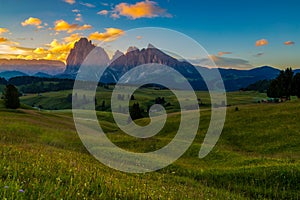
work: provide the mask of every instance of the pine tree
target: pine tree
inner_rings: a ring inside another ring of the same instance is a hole
[[[293,81],[293,88],[292,86],[293,90],[293,95],[298,96],[296,97],[300,98],[300,73],[298,73],[294,76]]]
[[[139,106],[139,103],[134,103],[131,109],[130,108],[130,113],[132,120],[134,120],[138,119],[143,118],[142,113],[142,111]]]
[[[274,98],[284,98],[282,97],[289,99],[293,92],[292,90],[293,80],[293,75],[294,73],[292,69],[291,68],[287,68],[285,71],[281,71],[278,77],[272,81],[268,90],[267,93],[268,96]]]
[[[9,84],[9,86],[8,84],[4,90],[3,95],[4,103],[7,108],[15,109],[20,107],[19,94],[18,89],[13,85]]]

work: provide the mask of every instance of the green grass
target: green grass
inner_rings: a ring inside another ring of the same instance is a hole
[[[181,158],[171,165],[156,172],[143,174],[129,174],[116,171],[105,166],[93,158],[86,150],[77,135],[70,110],[48,111],[39,111],[23,109],[16,111],[0,108],[0,198],[5,199],[299,199],[300,159],[300,126],[299,119],[300,101],[296,100],[289,102],[277,104],[255,104],[256,98],[265,98],[264,94],[249,92],[228,93],[228,104],[232,105],[228,110],[225,126],[219,141],[211,153],[203,159],[198,159],[198,154],[207,129],[210,116],[210,112],[207,108],[202,110],[199,131],[193,144]],[[167,124],[161,132],[153,138],[145,139],[138,139],[128,136],[121,132],[115,124],[110,112],[97,112],[98,118],[111,140],[119,146],[130,151],[141,152],[148,152],[160,148],[169,142],[176,133],[180,115],[176,112],[169,114]],[[150,91],[142,90],[135,98],[151,99]],[[43,96],[50,95],[59,97],[68,96],[63,92],[43,94]],[[208,100],[208,95],[199,91],[202,101]],[[147,119],[139,119],[138,124],[147,123]],[[99,98],[105,98],[105,94],[98,92]],[[23,102],[32,97],[28,96],[21,98]],[[239,106],[239,111],[235,111],[235,106]],[[25,192],[18,192],[21,188]]]
[[[72,109],[72,102],[67,102],[67,95],[72,94],[72,90],[65,90],[67,91],[50,92],[38,94],[28,94],[25,96],[21,97],[21,102],[30,106],[34,105],[37,106],[41,105],[45,109],[51,110]],[[154,90],[150,88],[143,88],[137,90],[134,94],[136,100],[132,101],[132,104],[137,101],[140,105],[140,107],[146,110],[148,105],[152,105],[156,97],[165,97],[166,102],[172,105],[166,108],[169,113],[180,111],[180,107],[173,93],[168,90]],[[227,92],[227,98],[228,100],[227,104],[232,106],[250,104],[257,103],[258,100],[266,99],[267,98],[266,94],[252,91],[248,91],[246,92]],[[105,101],[106,111],[110,111],[110,104],[111,98],[112,88],[106,89],[102,87],[98,87],[96,95],[97,101],[98,106],[102,105],[102,102]],[[196,94],[201,101],[203,105],[199,106],[202,108],[210,108],[210,95],[206,92],[197,91]]]
[[[70,102],[67,101],[67,96],[73,92],[71,91],[59,91],[57,92],[52,92],[37,94],[25,94],[27,95],[20,98],[20,99],[22,103],[27,105],[37,107],[41,105],[44,109],[56,110],[59,109],[69,109],[72,107]]]

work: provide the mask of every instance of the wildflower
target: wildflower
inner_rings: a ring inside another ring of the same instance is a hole
[[[22,189],[19,190],[20,193],[24,193],[24,190]]]
[[[5,189],[8,189],[10,187],[8,186],[4,186]]]

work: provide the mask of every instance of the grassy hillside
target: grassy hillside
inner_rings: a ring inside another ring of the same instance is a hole
[[[28,105],[32,106],[33,105],[37,106],[41,105],[45,109],[54,110],[67,109],[71,109],[72,105],[72,102],[67,100],[68,95],[72,94],[72,90],[66,90],[64,91],[52,92],[37,94],[28,94],[25,96],[21,97],[21,102]],[[156,97],[165,97],[167,103],[172,104],[166,108],[170,112],[179,112],[180,108],[173,93],[168,90],[156,90],[144,88],[138,90],[134,93],[135,101],[133,102],[139,102],[141,107],[146,110],[149,104],[153,104]],[[228,92],[227,94],[228,100],[227,104],[233,106],[243,104],[248,104],[257,103],[257,101],[267,98],[266,94],[250,91],[245,92]],[[110,110],[110,102],[112,90],[113,88],[106,89],[102,87],[98,87],[96,95],[97,102],[98,108],[105,100],[105,110],[108,111]],[[206,108],[210,106],[210,98],[208,93],[199,91],[195,93],[200,100],[201,100],[202,104],[204,104],[199,107]]]
[[[153,173],[141,174],[127,174],[113,170],[101,164],[88,153],[77,136],[70,111],[38,111],[22,109],[15,111],[0,109],[0,152],[1,156],[0,165],[0,197],[10,199],[157,199],[296,199],[300,198],[298,182],[300,178],[300,116],[298,112],[300,108],[300,101],[295,101],[279,104],[242,104],[246,102],[252,102],[258,97],[256,93],[229,93],[229,103],[233,105],[239,104],[239,111],[235,111],[235,107],[229,107],[224,130],[217,145],[211,153],[202,160],[198,159],[198,153],[207,128],[210,116],[209,110],[201,110],[201,120],[198,134],[193,144],[183,157],[168,167]],[[113,142],[121,147],[132,151],[143,152],[151,151],[165,145],[177,133],[174,129],[180,117],[178,113],[169,114],[168,122],[161,133],[152,138],[144,140],[127,137],[118,129],[111,119],[111,114],[106,112],[98,112],[98,117]],[[142,119],[137,123],[146,123],[147,119]]]

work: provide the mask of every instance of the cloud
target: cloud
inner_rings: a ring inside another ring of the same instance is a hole
[[[49,44],[44,45],[47,47],[32,48],[28,48],[17,46],[11,46],[15,44],[10,44],[6,43],[0,44],[0,58],[13,59],[40,59],[55,60],[59,60],[66,63],[66,59],[70,51],[74,46],[75,42],[77,41],[76,37],[77,35],[75,34],[71,35],[69,39],[64,38],[66,39],[64,40],[69,42],[60,42],[55,39]],[[70,38],[74,38],[73,42]]]
[[[144,37],[140,36],[137,36],[136,39],[138,40],[140,40]]]
[[[48,51],[52,53],[63,53],[68,52],[74,47],[74,43],[76,42],[63,43],[59,43],[55,38],[49,45],[48,43],[49,48]]]
[[[123,16],[127,17],[131,19],[145,18],[164,17],[172,17],[172,15],[168,13],[167,12],[166,10],[158,6],[156,2],[148,0],[138,2],[135,4],[121,3],[115,6],[115,8],[113,9],[111,17],[114,18],[118,18],[119,16]]]
[[[64,38],[63,37],[64,42],[68,42],[66,43],[77,41],[82,37],[82,35],[78,33],[74,33],[76,34],[71,34],[71,35]]]
[[[225,68],[237,68],[249,69],[254,67],[254,66],[250,64],[248,60],[246,60],[238,58],[231,58],[225,57],[211,56],[212,59],[218,67]]]
[[[0,35],[4,33],[8,33],[10,31],[6,28],[0,28]]]
[[[83,21],[82,16],[79,12],[77,15],[76,13],[76,17],[75,20],[78,21],[82,22]]]
[[[74,48],[75,42],[76,44],[77,39],[71,40],[71,36],[74,38],[75,38],[74,34],[73,37],[72,34],[69,38],[64,38],[65,42],[58,42],[57,38],[56,40],[55,38],[51,43],[46,45],[48,48],[49,49],[39,48],[35,49],[33,52],[39,56],[39,58],[50,60],[59,60],[63,62],[67,62],[66,61],[67,56],[72,48]]]
[[[231,52],[219,52],[218,54],[220,57],[224,55],[228,55],[233,53]]]
[[[40,29],[40,28],[44,28],[41,26],[42,22],[39,18],[30,17],[23,22],[21,22],[21,25],[24,26],[30,26],[28,25],[32,26],[35,26]]]
[[[95,32],[91,34],[90,33],[89,39],[92,40],[96,40],[103,41],[107,42],[112,41],[116,39],[124,34],[124,31],[120,29],[112,28],[105,28],[106,32],[103,33]]]
[[[81,2],[80,4],[87,7],[91,8],[95,8],[96,6],[92,4],[88,3],[85,3]]]
[[[74,0],[64,0],[64,2],[65,2],[72,5],[76,3],[76,1]]]
[[[37,54],[43,54],[47,51],[43,48],[36,48],[33,52]]]
[[[211,60],[214,61],[214,62],[218,68],[225,68],[244,69],[249,69],[255,67],[249,63],[249,61],[243,59],[237,58],[220,57],[220,56],[211,55],[210,58],[211,59],[204,58],[206,59],[192,59],[188,60],[188,61],[197,66],[201,66],[211,68],[215,67],[214,66],[210,66],[211,64]]]
[[[101,5],[104,6],[109,6],[109,4],[104,2],[101,2]]]
[[[72,12],[75,13],[79,13],[81,11],[77,9],[73,9]]]
[[[110,12],[107,10],[102,10],[97,13],[99,15],[106,15]]]
[[[3,43],[8,41],[8,39],[3,37],[0,37],[0,43]]]
[[[31,56],[31,59],[42,59],[53,60],[57,60],[61,61],[65,63],[68,55],[71,49],[74,48],[75,43],[79,40],[80,36],[79,34],[73,34],[69,36],[64,38],[62,43],[61,41],[60,43],[57,39],[51,40],[53,41],[49,44],[45,44],[46,48],[42,47],[40,47],[35,49],[23,48],[17,47],[19,48],[16,49],[20,51],[18,57],[13,57],[11,58],[16,58],[29,59]]]
[[[49,60],[54,60],[55,58],[56,57],[52,54],[50,53],[49,52],[45,58],[44,56],[44,59]]]
[[[287,41],[283,43],[286,45],[294,45],[296,43],[292,41]]]
[[[33,49],[28,48],[24,48],[20,47],[12,46],[5,44],[1,45],[0,43],[0,54],[9,55],[13,56],[22,54],[25,55],[29,54],[31,53]]]
[[[258,53],[253,56],[255,57],[260,57],[264,55],[264,53],[262,52],[260,53]]]
[[[67,62],[66,61],[68,54],[64,53],[62,54],[60,54],[57,58],[57,60],[59,60],[63,62]]]
[[[19,45],[19,43],[17,42],[12,41],[7,38],[3,37],[0,37],[0,43],[2,44],[14,46]]]
[[[71,33],[75,31],[82,30],[87,30],[92,29],[92,26],[90,25],[84,24],[86,25],[81,26],[77,24],[70,24],[67,22],[63,20],[59,20],[55,22],[55,25],[54,30],[59,32],[63,31],[67,31],[65,32]]]
[[[256,44],[257,48],[259,46],[264,46],[269,44],[267,40],[266,39],[262,39],[257,41],[256,40]]]
[[[116,13],[112,13],[111,16],[111,18],[116,19],[120,18],[121,17],[117,14]]]

